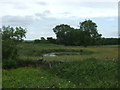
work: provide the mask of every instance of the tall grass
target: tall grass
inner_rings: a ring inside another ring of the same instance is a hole
[[[3,70],[3,88],[118,88],[118,75],[117,60],[97,60],[93,58],[89,59],[81,61],[73,61],[72,63],[68,62],[60,64],[57,64],[51,67],[52,68],[43,67],[37,68],[27,67],[15,69],[7,70]]]
[[[116,46],[90,46],[86,48],[81,46],[65,46],[61,45],[49,44],[38,44],[28,43],[25,43],[21,44],[19,51],[19,58],[21,59],[28,60],[32,60],[41,58],[41,57],[44,53],[55,52],[61,52],[70,51],[74,52],[82,50],[84,51],[82,55],[75,55],[63,56],[51,57],[47,56],[43,58],[45,59],[50,60],[81,60],[89,58],[93,58],[93,57],[98,59],[102,59],[100,58],[105,59],[114,58],[118,58],[118,47]]]
[[[119,86],[118,83],[118,70],[120,71],[118,67],[118,47],[116,46],[90,46],[86,48],[81,46],[67,46],[51,44],[38,44],[28,43],[24,43],[19,46],[19,58],[17,65],[16,63],[17,66],[21,65],[25,66],[23,68],[9,69],[3,69],[3,79],[2,77],[3,83],[3,88],[116,88]],[[40,67],[36,68],[32,67],[35,63],[34,64],[33,60],[40,59],[42,55],[42,54],[52,52],[62,52],[60,51],[69,52],[67,51],[74,52],[80,52],[78,51],[83,50],[83,54],[81,55],[67,55],[52,57],[48,56],[44,57],[43,58],[47,60],[62,60],[67,62],[60,64],[54,64],[51,68],[45,67]]]
[[[74,83],[76,88],[117,88],[118,86],[118,70],[117,65],[118,67],[117,63],[118,65],[117,61],[118,62],[117,60],[111,60],[111,58],[108,62],[108,60],[97,60],[94,58],[90,58],[92,59],[89,59],[81,61],[74,62],[70,63],[70,62],[62,64],[63,65],[58,65],[51,67],[53,68],[49,70],[50,72],[50,73],[54,74],[59,77],[67,80],[73,83]]]

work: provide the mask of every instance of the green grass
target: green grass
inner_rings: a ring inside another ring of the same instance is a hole
[[[52,57],[48,56],[44,57],[44,59],[49,60],[59,60],[70,61],[62,64],[55,64],[52,68],[44,67],[32,68],[34,67],[25,67],[13,69],[3,69],[3,79],[2,77],[3,83],[3,88],[117,88],[118,86],[118,63],[117,65],[118,57],[118,46],[116,45],[102,46],[90,46],[86,48],[81,46],[67,46],[51,44],[39,44],[27,43],[23,43],[17,47],[19,47],[19,59],[24,61],[29,60],[33,60],[41,58],[41,55],[45,53],[54,52],[59,52],[64,51],[68,52],[69,51],[73,52],[73,51],[77,52],[81,50],[82,50],[85,52],[81,55],[68,55]],[[26,64],[28,62],[30,61],[27,61]]]
[[[62,56],[52,57],[46,56],[48,57],[44,57],[44,59],[51,60],[82,60],[90,58],[94,58],[92,57],[99,59],[105,59],[114,58],[118,58],[118,47],[117,45],[113,46],[115,45],[107,46],[90,46],[86,48],[81,46],[65,46],[61,45],[49,44],[36,44],[28,43],[24,43],[18,46],[20,47],[19,54],[20,55],[19,58],[21,59],[28,60],[32,60],[41,58],[41,55],[45,53],[54,52],[69,51],[78,51],[82,50],[85,52],[81,55],[70,55],[68,56],[69,55]],[[90,54],[87,54],[88,53]]]
[[[57,87],[61,88],[68,87],[74,87],[74,84],[70,83],[65,79],[58,78],[57,76],[49,74],[49,73],[44,70],[40,68],[36,68],[38,69],[34,68],[27,67],[25,68],[21,68],[9,70],[3,70],[3,88],[56,88],[54,87],[58,88]]]
[[[42,67],[38,68],[26,67],[22,68],[7,70],[3,70],[3,88],[117,88],[118,86],[118,74],[117,69],[118,71],[117,64],[117,60],[97,60],[93,58],[82,61],[80,61],[69,63],[71,62],[52,66],[50,69],[45,67],[41,68]]]
[[[92,58],[90,59],[89,59],[82,61],[75,62],[62,64],[63,65],[57,65],[53,67],[52,68],[50,71],[51,72],[54,74],[55,74],[60,77],[66,79],[70,81],[76,85],[76,88],[111,88],[118,87],[118,75],[117,60],[114,60],[114,61],[110,59],[109,61],[103,60],[97,60],[93,58]]]

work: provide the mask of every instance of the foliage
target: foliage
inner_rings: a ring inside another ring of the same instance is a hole
[[[43,38],[41,40],[37,39],[34,40],[34,43],[37,44],[42,43],[46,44],[50,42],[48,41]]]
[[[102,38],[99,40],[100,44],[105,45],[119,45],[119,39],[117,38]]]
[[[43,37],[41,37],[41,39],[42,41],[47,40]]]
[[[66,24],[57,25],[54,29],[53,27],[53,30],[55,33],[57,37],[57,40],[59,40],[60,44],[69,45],[78,45],[76,46],[82,45],[86,46],[91,45],[95,45],[99,42],[97,42],[101,37],[103,35],[99,34],[98,35],[97,27],[96,23],[92,22],[92,20],[85,20],[84,22],[80,22],[80,29],[75,29]]]
[[[57,40],[52,38],[53,37],[47,37],[47,41],[49,41],[49,43],[57,44]]]
[[[40,43],[40,40],[39,39],[35,39],[34,42],[35,43]]]
[[[76,88],[113,88],[118,87],[118,78],[117,80],[118,75],[117,70],[118,70],[117,65],[117,60],[114,61],[110,60],[97,60],[93,58],[91,58],[86,60],[75,62],[66,63],[59,65],[54,66],[50,69],[50,73],[51,72],[57,76],[61,78],[66,79],[69,81],[70,81],[76,85]]]
[[[9,59],[3,61],[2,66],[5,70],[6,69],[17,68],[18,66],[18,65],[17,61],[14,60],[9,58]]]
[[[50,72],[46,72],[46,70],[41,69],[43,68],[39,68],[23,67],[25,68],[20,68],[8,70],[3,70],[3,89],[6,88],[57,88],[74,87],[74,85],[75,84],[69,83],[70,82],[66,80],[58,77],[49,73]]]
[[[21,41],[23,37],[25,37],[26,30],[21,27],[17,27],[15,28],[8,26],[7,27],[3,26],[1,29],[2,33],[2,40],[8,40],[9,39]]]
[[[81,55],[68,55],[70,56],[66,55],[53,57],[44,57],[44,59],[51,60],[63,60],[67,61],[66,60],[70,61],[79,60],[85,59],[93,57],[99,59],[118,58],[118,46],[116,45],[112,45],[96,46],[88,46],[87,48],[82,46],[66,46],[62,45],[50,44],[51,43],[45,44],[41,43],[37,44],[31,43],[23,43],[19,45],[19,50],[18,55],[19,53],[19,58],[22,60],[29,60],[27,59],[34,60],[39,59],[42,57],[40,56],[47,53],[56,52],[66,52],[64,51],[69,52],[67,51],[73,52],[77,52],[81,50],[83,50],[83,54]],[[89,54],[86,53],[91,53]]]
[[[58,40],[59,40],[60,44],[67,44],[66,41],[67,43],[68,39],[70,39],[68,35],[70,35],[67,33],[69,33],[75,28],[69,27],[71,26],[64,24],[60,24],[62,25],[57,25],[54,29],[53,27],[53,31],[54,31],[56,35]],[[68,36],[68,37],[67,38],[67,36]]]
[[[94,45],[95,43],[96,45],[96,41],[100,39],[102,35],[100,34],[98,34],[97,27],[96,23],[95,23],[91,20],[86,20],[83,22],[78,23],[80,24],[80,29],[85,32],[86,36],[85,37],[87,36],[88,38],[84,40],[88,42],[89,42],[89,43]]]
[[[50,69],[48,68],[41,68],[43,67],[37,68],[27,67],[15,69],[7,70],[3,69],[3,88],[117,88],[118,86],[118,81],[117,76],[118,78],[117,69],[117,60],[112,61],[114,60],[111,59],[107,60],[97,60],[93,58],[92,58],[90,59],[89,59],[81,61],[68,62],[61,64],[57,64]]]
[[[3,79],[2,77],[3,83],[3,88],[114,88],[118,87],[117,76],[117,60],[118,56],[117,52],[118,48],[117,46],[88,46],[87,48],[78,46],[67,46],[52,44],[47,44],[39,43],[41,44],[27,43],[23,43],[19,45],[20,49],[18,53],[20,54],[19,58],[21,58],[19,61],[14,64],[14,67],[17,69],[3,69]],[[44,59],[49,60],[63,60],[67,62],[60,64],[56,64],[50,69],[46,67],[34,68],[33,68],[35,64],[34,63],[32,60],[36,60],[41,58],[40,53],[42,54],[47,52],[60,51],[78,51],[82,50],[86,54],[80,55],[75,55],[51,57],[44,57]],[[94,52],[96,53],[86,55],[90,50],[90,52]],[[21,66],[25,68],[16,68],[17,65],[17,67]],[[10,64],[9,64],[11,67],[13,62]],[[95,58],[90,58],[93,57]]]
[[[4,65],[8,65],[9,68],[9,63],[16,62],[12,60],[16,60],[16,59],[18,55],[18,45],[23,39],[21,38],[25,37],[26,30],[21,27],[18,27],[14,28],[9,26],[7,27],[3,26],[0,30],[2,31],[1,35],[2,33],[2,54],[3,64],[4,62],[3,68],[4,66],[7,67]],[[6,60],[10,60],[11,61],[6,61]]]

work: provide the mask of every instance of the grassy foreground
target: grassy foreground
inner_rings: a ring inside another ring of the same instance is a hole
[[[3,88],[117,88],[118,86],[118,71],[116,60],[108,60],[110,61],[102,60],[88,59],[88,60],[76,62],[69,63],[65,63],[53,66],[51,69],[45,67],[43,68],[35,68],[27,67],[15,69],[7,70],[3,70]]]
[[[117,88],[118,86],[118,68],[118,47],[116,46],[98,46],[83,48],[85,47],[76,46],[78,47],[67,46],[48,44],[22,44],[20,47],[19,58],[25,60],[33,60],[39,58],[41,58],[41,54],[58,50],[59,51],[63,50],[72,51],[77,51],[82,49],[82,50],[87,52],[85,53],[91,52],[91,54],[75,55],[51,57],[44,57],[45,59],[50,60],[64,60],[73,61],[59,64],[56,64],[50,68],[46,67],[40,67],[36,68],[30,67],[24,67],[13,69],[7,70],[9,69],[3,69],[3,79],[2,77],[3,83],[3,88]]]

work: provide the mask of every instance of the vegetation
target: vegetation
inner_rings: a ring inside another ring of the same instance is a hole
[[[57,65],[53,67],[50,71],[51,72],[57,76],[60,77],[64,79],[64,78],[72,83],[74,83],[76,88],[85,88],[83,87],[90,88],[109,88],[118,87],[118,81],[117,64],[115,59],[114,61],[112,60],[108,61],[104,60],[97,60],[93,58],[88,59],[83,61],[74,62],[70,63],[65,63],[61,65]]]
[[[67,47],[62,45],[50,44],[41,44],[27,43],[23,43],[18,47],[21,47],[18,53],[19,53],[20,62],[16,65],[22,68],[10,69],[3,69],[3,88],[117,88],[118,86],[118,82],[117,78],[118,72],[117,74],[118,68],[117,64],[118,60],[118,53],[117,51],[118,47],[116,46],[103,46],[99,47],[95,46],[90,46],[86,48],[78,46],[80,47],[73,46],[75,47],[67,46]],[[36,68],[34,67],[35,63],[31,61],[41,58],[40,54],[38,53],[43,53],[43,50],[45,53],[54,51],[56,50],[57,51],[67,50],[65,51],[73,51],[82,50],[87,52],[87,54],[89,50],[91,54],[73,55],[67,55],[52,57],[48,56],[44,57],[44,59],[49,60],[62,60],[67,61],[67,62],[59,64],[54,64],[51,68],[44,66],[40,66]]]
[[[53,44],[47,43],[49,44],[38,43],[40,44],[28,43],[22,43],[22,44],[18,46],[20,47],[19,54],[19,58],[22,60],[33,60],[40,59],[43,53],[44,54],[52,52],[69,52],[67,51],[74,52],[80,52],[80,50],[83,50],[82,55],[68,55],[70,56],[66,55],[53,57],[47,56],[48,57],[44,57],[44,59],[49,60],[63,60],[67,61],[82,60],[90,58],[94,58],[93,57],[97,59],[107,59],[112,58],[113,60],[113,58],[117,59],[118,57],[118,48],[117,44],[115,47],[115,45],[111,46],[113,45],[107,46],[109,45],[103,46],[88,46],[87,48],[82,46],[66,46]]]
[[[3,83],[3,88],[117,88],[119,87],[118,76],[118,71],[120,70],[118,67],[119,63],[118,58],[118,39],[112,38],[103,38],[101,37],[102,35],[98,33],[96,23],[92,22],[92,20],[84,20],[86,21],[80,23],[80,27],[79,29],[75,29],[65,24],[58,25],[52,30],[56,33],[57,39],[53,39],[52,37],[48,37],[47,40],[43,37],[41,37],[41,40],[38,39],[31,42],[27,41],[24,41],[23,38],[24,38],[26,33],[26,29],[19,27],[14,28],[9,26],[7,27],[3,26],[1,29],[3,38],[2,39],[3,47],[2,51],[3,55],[3,79],[2,77]],[[70,54],[65,54],[54,56],[44,56],[44,54],[50,53],[54,53],[53,52],[75,53],[74,54]],[[56,63],[60,61],[63,61],[60,63]],[[78,53],[80,54],[75,54],[76,53]]]
[[[93,58],[82,61],[75,62],[69,63],[65,63],[57,65],[57,64],[50,69],[45,67],[36,68],[28,67],[21,68],[9,70],[3,70],[3,88],[117,88],[118,86],[118,80],[117,65],[116,60],[108,59],[110,60],[97,60]]]
[[[69,45],[76,45],[76,46],[80,45],[84,46],[82,45],[86,46],[91,45],[96,45],[100,43],[98,42],[100,39],[102,35],[103,34],[98,34],[97,27],[96,23],[92,22],[92,20],[85,20],[84,22],[80,22],[80,29],[75,29],[71,27],[68,25],[63,25],[65,24],[58,25],[54,28],[53,29],[54,33],[55,32],[57,38],[60,43],[60,44]]]
[[[9,26],[7,27],[3,26],[0,31],[2,31],[2,55],[3,63],[3,67],[8,68],[14,67],[16,63],[15,59],[16,60],[18,56],[18,45],[22,40],[23,37],[25,37],[26,30],[20,27],[16,27],[14,30],[14,28]]]
[[[86,46],[84,47],[88,46],[101,45],[118,45],[118,40],[120,39],[116,38],[106,38],[102,37],[102,34],[99,34],[97,30],[97,24],[91,20],[86,20],[84,21],[79,23],[79,27],[81,27],[77,29],[72,27],[69,25],[65,24],[61,24],[54,27],[53,30],[56,35],[57,39],[53,39],[52,37],[48,37],[46,41],[42,36],[40,41],[39,39],[35,40],[35,43],[48,43],[48,42],[56,44],[60,44],[70,46],[70,45],[73,46]]]

